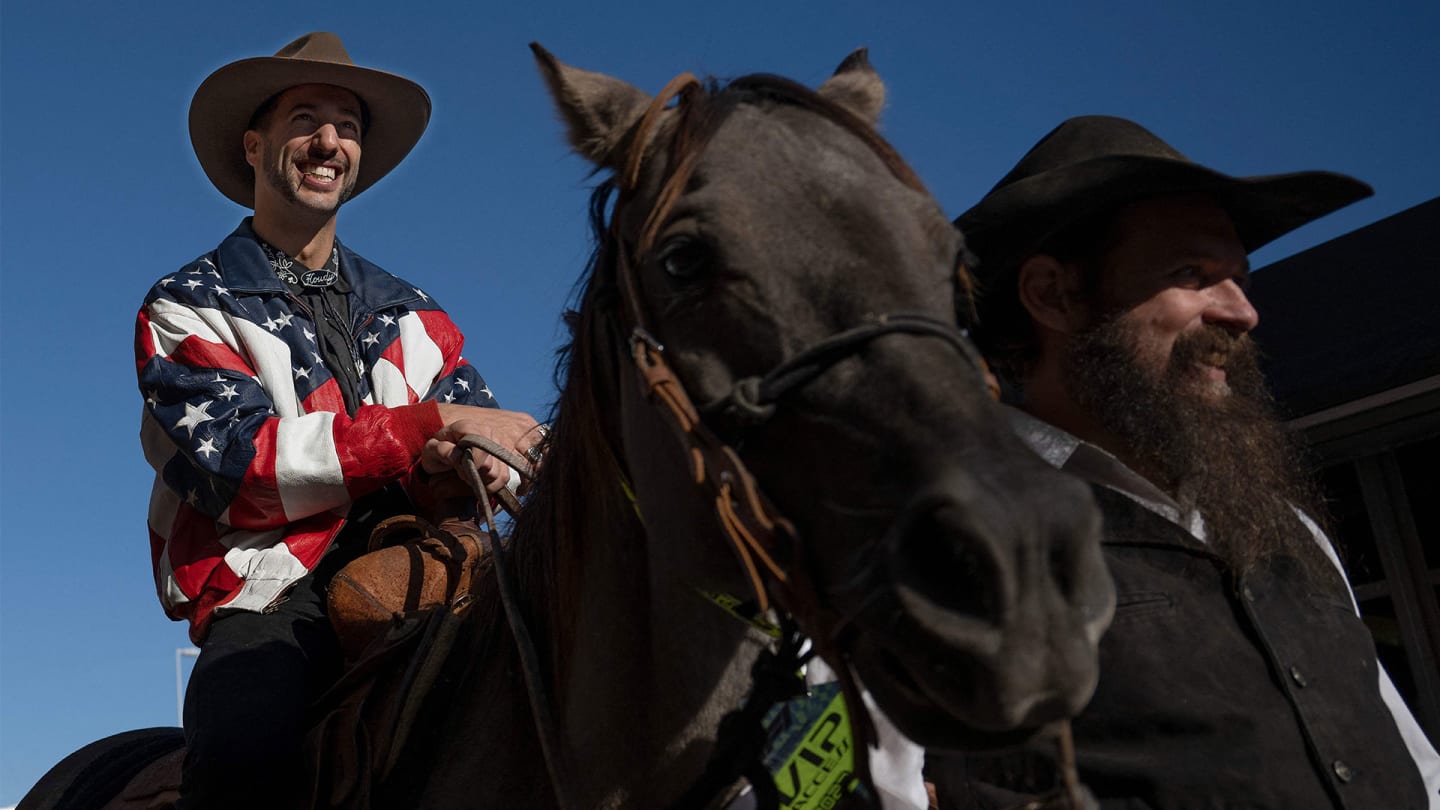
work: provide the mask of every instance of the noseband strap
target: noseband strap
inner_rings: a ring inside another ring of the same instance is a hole
[[[834,365],[856,353],[876,338],[896,334],[937,337],[949,343],[978,369],[987,374],[983,360],[968,339],[968,331],[927,316],[908,314],[881,314],[866,323],[833,335],[814,344],[777,366],[762,377],[747,377],[737,381],[728,396],[717,404],[717,409],[739,426],[754,426],[769,420],[773,416],[777,401],[790,391],[804,386]]]

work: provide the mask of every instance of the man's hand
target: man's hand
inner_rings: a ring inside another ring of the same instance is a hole
[[[473,434],[485,437],[523,457],[527,457],[527,452],[543,438],[544,434],[534,418],[525,413],[472,406],[441,404],[437,406],[445,426],[430,439],[423,448],[420,460],[422,468],[432,475],[461,470],[457,442],[466,435]],[[505,487],[510,479],[511,469],[498,458],[479,450],[471,450],[472,457],[488,492],[495,492]]]

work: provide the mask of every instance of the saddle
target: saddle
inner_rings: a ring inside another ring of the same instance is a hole
[[[182,766],[186,748],[182,746],[152,761],[136,774],[115,797],[103,805],[103,810],[171,810],[179,799]]]
[[[313,776],[311,807],[367,810],[380,787],[391,777],[418,718],[441,687],[444,666],[454,648],[464,615],[473,601],[472,588],[493,563],[481,545],[478,528],[472,519],[450,518],[435,524],[411,514],[383,520],[371,534],[371,551],[346,565],[332,580],[328,589],[329,615],[348,661],[343,675],[317,703],[319,721],[313,725],[306,746]]]

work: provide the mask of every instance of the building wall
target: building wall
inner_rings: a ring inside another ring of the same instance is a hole
[[[1281,412],[1305,439],[1330,510],[1332,525],[1364,618],[1376,640],[1377,653],[1433,742],[1440,740],[1440,458],[1440,202],[1438,198],[1254,272],[1251,297],[1262,317],[1255,335],[1267,357],[1267,372]]]

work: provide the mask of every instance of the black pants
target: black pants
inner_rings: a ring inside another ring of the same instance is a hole
[[[349,522],[316,568],[292,587],[270,613],[238,612],[217,617],[211,624],[187,686],[183,721],[188,750],[183,765],[180,810],[217,810],[223,808],[275,808],[308,806],[308,796],[301,796],[307,774],[301,751],[310,719],[309,706],[339,676],[344,658],[326,613],[326,587],[341,567],[363,552],[374,524],[382,517],[405,510],[391,498],[371,498],[372,507],[351,509],[360,516]]]

